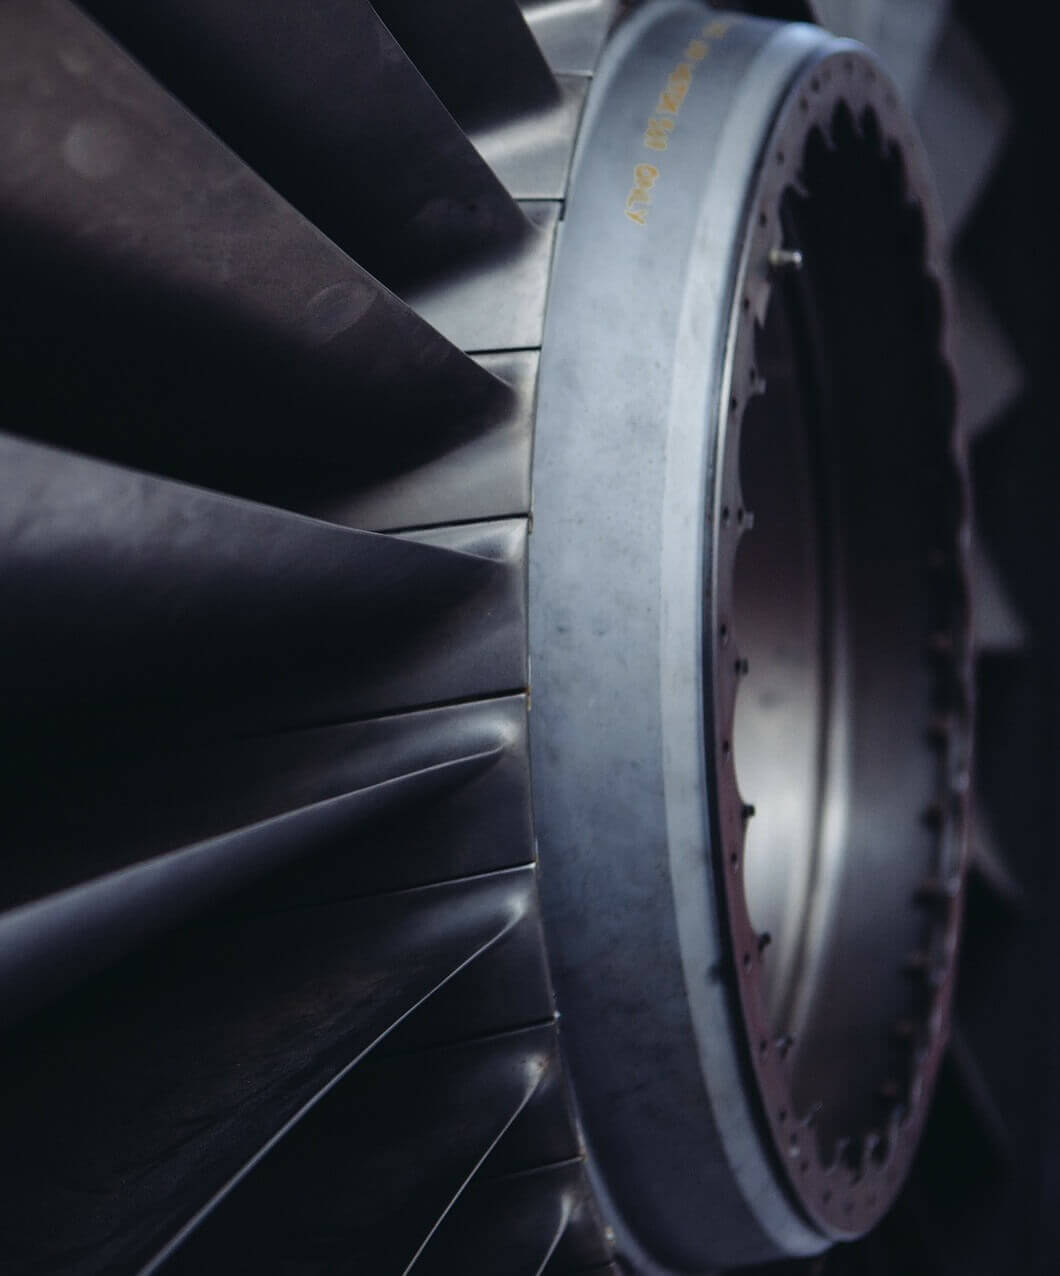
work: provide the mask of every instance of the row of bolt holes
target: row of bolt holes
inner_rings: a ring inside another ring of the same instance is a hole
[[[799,1144],[797,1135],[793,1133],[788,1136],[792,1156],[798,1155]],[[727,622],[722,621],[718,629],[723,644],[727,643],[729,634]],[[743,957],[744,972],[749,973],[754,965],[750,953],[744,952]],[[768,1054],[768,1042],[764,1039],[759,1042],[759,1056],[764,1060]],[[827,1207],[834,1197],[831,1189],[826,1189],[822,1195],[822,1203]],[[734,850],[729,858],[733,871],[739,868],[739,855]],[[728,506],[722,509],[722,524],[728,526],[731,516]],[[804,1157],[799,1164],[800,1173],[809,1172],[810,1162]],[[769,222],[766,211],[759,214],[759,226],[764,228]],[[742,526],[745,519],[745,511],[741,506],[737,511],[737,523]],[[729,740],[725,739],[721,742],[723,755],[728,756],[731,747]],[[778,1123],[784,1125],[787,1119],[787,1109],[781,1109],[778,1114]],[[844,1213],[853,1213],[855,1202],[849,1199],[844,1204]],[[876,1195],[873,1191],[866,1198],[866,1204],[870,1208],[876,1204]],[[738,411],[739,401],[735,396],[730,399],[730,411]],[[815,93],[821,90],[821,82],[816,77],[810,84]],[[784,151],[778,151],[776,158],[778,165],[783,165],[786,157]],[[746,314],[750,309],[750,298],[745,296],[741,306]],[[756,369],[752,367],[749,371],[749,379],[753,385],[757,378]],[[807,98],[801,98],[800,108],[805,112],[810,108]],[[736,665],[737,673],[746,672],[746,663],[738,661]],[[876,82],[875,72],[869,69],[866,75],[870,83]],[[848,73],[853,72],[853,62],[847,61],[844,66]],[[888,106],[894,107],[893,95],[888,94]],[[888,1173],[888,1180],[893,1182],[894,1174],[893,1167]],[[826,72],[824,78],[827,83],[828,77]]]
[[[799,1153],[798,1135],[791,1133],[789,1137],[790,1154],[794,1157]],[[753,960],[749,952],[744,952],[742,962],[744,971],[749,974],[753,967]],[[723,644],[727,643],[729,635],[728,624],[722,620],[719,627],[719,633]],[[769,1048],[768,1041],[762,1039],[759,1044],[759,1054],[762,1061],[768,1056]],[[722,509],[722,525],[727,526],[731,520],[731,509],[727,506]],[[735,663],[735,671],[739,674],[748,672],[746,661],[738,659]],[[734,850],[730,856],[731,867],[735,872],[739,867],[739,854]],[[810,1166],[809,1160],[804,1157],[799,1162],[800,1173],[808,1173]],[[827,1207],[831,1202],[834,1194],[827,1188],[822,1195],[822,1201]],[[739,507],[736,516],[737,523],[742,527],[746,516],[743,507]],[[730,740],[722,739],[722,754],[727,757],[731,749]],[[866,1198],[866,1204],[871,1209],[876,1203],[876,1194],[872,1191]],[[848,1199],[844,1204],[844,1212],[848,1214],[853,1212],[855,1202]],[[778,1123],[784,1125],[788,1115],[786,1109],[781,1109],[778,1114]],[[752,382],[756,381],[756,371],[752,368],[749,373]],[[733,410],[739,405],[734,397],[730,403]],[[893,1181],[893,1169],[888,1172],[888,1179]],[[745,308],[750,304],[745,298]]]

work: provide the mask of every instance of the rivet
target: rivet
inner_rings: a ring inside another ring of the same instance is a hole
[[[803,256],[800,250],[792,250],[775,247],[768,252],[768,262],[770,267],[775,270],[784,269],[791,269],[798,270],[802,268],[803,262]]]

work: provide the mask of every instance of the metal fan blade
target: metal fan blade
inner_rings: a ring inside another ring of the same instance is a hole
[[[968,1113],[994,1156],[1002,1162],[1010,1162],[1012,1153],[1011,1140],[1007,1125],[980,1064],[959,1025],[954,1025],[951,1029],[948,1051],[948,1059]]]
[[[1025,371],[1000,322],[977,286],[967,273],[958,272],[956,279],[956,298],[959,316],[957,355],[957,374],[961,425],[967,436],[973,438],[997,423],[1024,390],[1026,382]]]
[[[343,529],[10,439],[0,439],[4,495],[0,527],[9,551],[3,591],[8,709],[6,730],[24,733],[21,749],[38,740],[46,749],[62,723],[92,723],[93,731],[122,736],[133,721],[139,734],[157,737],[197,720],[197,737],[237,722],[241,731],[325,722],[510,691],[525,686],[525,524],[522,520],[461,527],[444,547]]]
[[[374,6],[407,54],[463,129],[470,134],[493,127],[505,120],[546,110],[558,104],[559,88],[515,0],[450,0],[443,6],[432,0],[373,0]]]
[[[282,849],[291,842],[284,825],[299,811],[324,834],[307,841],[306,857],[329,845],[327,805],[349,801],[355,823],[339,836],[348,853],[324,875],[335,897],[415,885],[507,867],[532,859],[526,748],[526,700],[513,696],[306,730],[229,738],[189,748],[166,741],[151,749],[135,738],[101,751],[97,732],[69,740],[55,732],[45,766],[33,773],[13,758],[2,783],[8,845],[18,851],[9,855],[0,906],[7,910],[119,870],[206,843],[218,851],[208,857],[218,890],[226,877],[226,848],[239,855],[244,842],[267,870],[270,845]],[[292,866],[291,898],[325,897],[320,874],[308,863]],[[383,836],[393,853],[382,857],[373,848]],[[241,843],[229,849],[230,834]],[[243,866],[260,875],[254,862]]]
[[[594,1268],[607,1262],[610,1256],[594,1218],[591,1194],[580,1160],[498,1178],[488,1177],[490,1162],[484,1168],[483,1176],[467,1190],[411,1269],[411,1276],[448,1276],[452,1273],[504,1273],[508,1276],[541,1276],[545,1273],[572,1272]]]
[[[916,103],[920,98],[936,47],[950,9],[950,0],[884,0],[879,10],[871,43],[894,79],[906,103]]]
[[[969,840],[970,866],[994,897],[1009,909],[1019,913],[1026,909],[1026,895],[1023,888],[1008,862],[980,805],[974,804],[972,810],[972,816]]]
[[[975,537],[972,544],[971,571],[975,601],[973,610],[974,642],[977,653],[1022,651],[1027,645],[1027,635],[1025,627],[1009,597],[998,573],[982,546],[980,538]]]
[[[821,24],[837,34],[851,37],[871,46],[877,30],[881,11],[887,0],[812,0],[812,8],[817,19]]]
[[[243,1264],[260,1271],[281,1257],[305,1272],[330,1272],[338,1267],[384,1273],[407,1271],[533,1096],[548,1071],[559,1064],[554,1027],[547,1025],[421,1053],[376,1057],[346,1075],[191,1229],[182,1244],[146,1270],[172,1272],[225,1272]]]
[[[530,468],[534,401],[539,359],[538,351],[515,351],[477,356],[476,362],[514,391],[514,406],[498,423],[458,441],[433,458],[418,463],[414,453],[407,457],[407,468],[362,490],[319,504],[316,515],[349,526],[383,531],[476,519],[502,518],[528,513],[530,502]]]
[[[554,201],[530,201],[521,205],[534,229],[532,235],[507,257],[499,257],[476,265],[455,276],[413,290],[406,299],[430,323],[458,347],[474,353],[540,347],[543,335],[545,306],[554,241],[561,205]]]
[[[1004,91],[984,56],[958,21],[951,20],[944,31],[916,110],[916,118],[932,165],[949,236],[955,240],[995,168],[1010,129],[1010,111]]]
[[[356,519],[358,498],[369,503],[374,521],[392,526],[407,521],[409,503],[418,505],[421,522],[458,510],[460,519],[514,512],[513,498],[527,489],[527,389],[514,390],[454,348],[311,226],[82,16],[69,7],[19,1],[0,12],[0,57],[6,126],[0,126],[0,219],[5,287],[0,309],[7,429],[128,464],[314,514]],[[482,493],[461,510],[453,480],[425,491],[452,452],[474,457],[498,484],[495,501]],[[382,493],[399,475],[404,481],[390,516]]]
[[[323,846],[351,838],[366,824],[401,803],[461,784],[490,766],[497,754],[482,752],[397,777],[153,859],[146,860],[0,915],[0,1028],[51,1001],[86,978],[216,906],[229,895],[314,854]]]
[[[7,1191],[8,1223],[0,1240],[0,1265],[14,1274],[49,1266],[72,1272],[113,1272],[139,1268],[199,1212],[224,1196],[316,1111],[333,1130],[334,1109],[324,1101],[367,1053],[466,966],[538,944],[531,869],[521,869],[414,890],[293,908],[280,881],[271,893],[252,891],[87,983],[6,1037],[2,1071],[0,1162]],[[530,974],[514,983],[504,1025],[551,1014],[549,987]],[[374,1074],[405,1103],[401,1083],[386,1081],[398,1064],[390,1058]],[[355,1135],[344,1142],[345,1154],[357,1162],[370,1142]],[[312,1194],[324,1181],[300,1178]],[[441,1141],[438,1154],[449,1156],[449,1140]],[[316,1146],[319,1130],[306,1136]]]
[[[618,0],[522,0],[524,16],[553,73],[585,75],[593,72],[608,32],[619,11]]]
[[[125,0],[90,0],[89,9],[148,69],[286,198],[364,266],[403,296],[415,282],[510,248],[527,234],[525,218],[367,0],[301,4],[296,16],[283,0],[169,0],[149,7]]]
[[[480,154],[513,196],[520,200],[561,199],[565,196],[574,143],[589,83],[588,76],[568,75],[560,78],[560,92],[555,104],[546,111],[522,117],[474,133],[470,136]]]

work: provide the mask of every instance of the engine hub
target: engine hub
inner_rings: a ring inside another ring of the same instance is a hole
[[[531,555],[532,746],[543,895],[565,1046],[595,1178],[621,1245],[643,1270],[686,1271],[814,1251],[870,1229],[894,1199],[914,1151],[946,1034],[962,893],[970,712],[964,468],[954,440],[945,279],[933,198],[915,133],[882,69],[861,47],[811,28],[718,14],[685,0],[644,5],[613,39],[589,97],[556,259],[541,374]]]

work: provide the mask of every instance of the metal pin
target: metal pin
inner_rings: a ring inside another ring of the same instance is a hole
[[[795,1043],[795,1038],[790,1034],[783,1034],[776,1039],[775,1045],[781,1059],[785,1058]]]
[[[801,269],[803,262],[803,257],[801,251],[774,247],[768,252],[768,261],[771,268],[776,269]]]
[[[763,953],[772,940],[771,932],[764,931],[759,934],[757,941],[757,945],[759,954]]]
[[[755,805],[748,803],[744,803],[742,807],[742,818],[745,823],[755,816],[756,810]]]
[[[808,1110],[800,1120],[800,1124],[805,1128],[811,1128],[815,1125],[824,1106],[822,1101],[818,1100],[813,1102]]]

